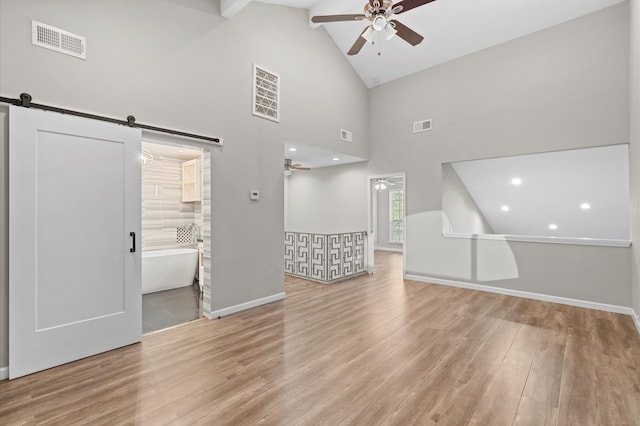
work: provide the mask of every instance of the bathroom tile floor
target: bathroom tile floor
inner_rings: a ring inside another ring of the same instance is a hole
[[[198,292],[195,285],[174,289],[145,294],[142,295],[142,330],[143,334],[163,329],[197,319],[201,317],[201,305]]]

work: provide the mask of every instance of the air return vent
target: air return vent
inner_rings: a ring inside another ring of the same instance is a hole
[[[279,122],[279,76],[259,66],[254,64],[253,115]]]
[[[352,132],[351,132],[347,130],[341,129],[341,140],[347,142],[351,142],[353,141],[352,136]]]
[[[419,121],[413,123],[413,132],[416,133],[433,130],[432,129],[432,121],[433,120],[429,119],[427,120]]]
[[[82,59],[86,59],[86,41],[85,37],[79,36],[63,30],[36,21],[32,21],[32,44]]]

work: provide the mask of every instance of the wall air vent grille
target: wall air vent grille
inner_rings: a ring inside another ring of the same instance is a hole
[[[280,104],[279,91],[279,87],[280,79],[278,75],[266,70],[259,66],[254,64],[253,115],[274,121],[279,122],[279,108]]]
[[[353,140],[352,136],[352,132],[351,132],[347,130],[341,129],[341,140],[347,142],[352,142]]]
[[[82,59],[86,59],[86,38],[36,21],[32,21],[32,44]]]
[[[429,119],[427,120],[419,121],[413,123],[413,132],[416,133],[433,130],[432,129],[432,121],[433,120]]]

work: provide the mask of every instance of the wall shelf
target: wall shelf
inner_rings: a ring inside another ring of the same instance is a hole
[[[201,202],[202,198],[202,180],[201,163],[199,159],[193,159],[182,163],[182,202]]]

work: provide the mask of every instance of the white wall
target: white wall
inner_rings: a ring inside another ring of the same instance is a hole
[[[374,89],[371,93],[372,146],[370,167],[382,173],[387,166],[397,171],[403,164],[407,173],[407,274],[456,280],[604,303],[629,306],[629,249],[492,241],[478,242],[447,239],[441,237],[441,195],[440,164],[444,162],[628,142],[627,78],[628,38],[627,4],[623,3],[594,14],[483,51]],[[415,135],[411,133],[411,122],[422,118],[433,118],[433,131]],[[403,106],[389,111],[388,104]]]
[[[640,313],[640,198],[640,0],[629,0],[630,10],[630,56],[629,79],[630,88],[629,95],[630,139],[631,184],[632,220],[632,248],[633,254],[632,263],[632,297],[633,307],[636,313]]]
[[[493,231],[487,222],[462,181],[451,164],[442,164],[442,170],[441,183],[443,219],[443,230],[450,233],[473,234],[492,234]]]
[[[387,186],[387,188],[378,190],[372,187],[372,191],[377,193],[377,223],[376,248],[389,248],[395,250],[403,250],[403,243],[395,243],[390,241],[390,191],[404,190],[404,182],[397,182],[392,186]]]
[[[8,193],[8,108],[0,107],[0,217],[0,320],[0,368],[8,365],[8,306],[9,294],[8,277],[9,276],[8,267]]]
[[[366,166],[363,162],[351,165],[326,167],[304,172],[298,171],[291,174],[287,179],[287,209],[285,230],[295,232],[305,232],[325,234],[347,232],[367,231],[367,194],[368,188],[365,174]]]
[[[285,138],[333,149],[340,144],[339,128],[348,128],[354,132],[354,144],[340,145],[343,152],[362,157],[367,157],[368,119],[368,91],[324,29],[311,29],[308,24],[308,13],[304,10],[253,2],[229,21],[219,17],[219,1],[201,0],[136,1],[112,0],[105,2],[32,0],[27,2],[0,0],[0,94],[15,98],[22,92],[29,92],[36,102],[91,112],[123,119],[130,114],[135,115],[138,122],[224,138],[225,146],[212,149],[212,311],[284,292],[283,253],[283,148]],[[251,115],[252,85],[252,66],[254,62],[281,75],[281,122],[275,123]],[[80,60],[31,45],[31,19],[87,37],[87,61]],[[0,332],[6,337],[6,306],[1,309]],[[250,189],[261,190],[261,200],[255,203],[249,200]],[[6,345],[0,351],[0,362],[6,354]]]
[[[628,142],[627,68],[628,64],[628,5],[624,3],[569,22],[459,59],[374,89],[370,93],[371,104],[370,113],[372,142],[369,167],[379,172],[405,167],[407,175],[407,274],[471,282],[512,289],[624,306],[630,305],[630,249],[495,241],[472,242],[467,240],[446,239],[441,236],[441,187],[440,164],[446,162]],[[412,122],[424,118],[432,118],[434,131],[412,134]],[[399,106],[389,111],[388,104]]]
[[[510,289],[622,306],[631,306],[631,249],[538,243],[461,240],[441,237],[441,163],[456,161],[628,142],[628,63],[629,49],[628,3],[621,4],[377,87],[370,91],[370,160],[365,170],[361,166],[339,171],[353,180],[349,185],[326,188],[328,181],[317,179],[327,197],[321,203],[330,205],[347,198],[351,188],[365,186],[367,176],[406,171],[407,232],[405,246],[407,274],[468,282]],[[366,226],[366,190],[355,205],[351,199],[351,227]],[[413,134],[412,122],[428,118],[433,119],[433,131]],[[323,218],[308,208],[308,223],[319,226]],[[289,199],[294,201],[300,194],[290,185]],[[309,181],[303,191],[314,194],[315,189]],[[336,227],[341,225],[327,221],[321,225]]]
[[[377,230],[376,239],[377,246],[386,246],[389,242],[389,238],[390,234],[389,229],[389,194],[390,188],[388,188],[377,190],[373,187],[372,191],[377,191],[377,202],[375,207],[377,210],[377,222],[376,226]]]

